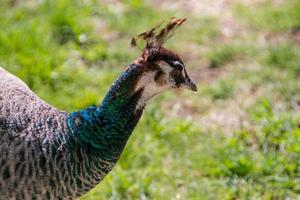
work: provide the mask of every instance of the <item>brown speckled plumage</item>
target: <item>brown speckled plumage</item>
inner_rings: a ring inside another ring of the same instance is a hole
[[[72,130],[67,123],[68,118],[70,114],[59,110],[49,105],[38,97],[27,87],[25,83],[2,68],[0,68],[0,172],[0,199],[73,199],[87,192],[102,180],[107,173],[112,169],[118,158],[112,160],[104,159],[91,147],[82,147],[76,140],[75,134],[78,130]],[[88,113],[92,110],[96,111],[96,108],[88,108]],[[81,115],[75,113],[75,117]],[[113,123],[110,126],[114,128]],[[121,148],[119,154],[123,151]]]
[[[141,117],[145,105],[152,97],[168,89],[185,87],[196,92],[196,86],[189,78],[182,60],[173,52],[162,47],[163,42],[169,38],[169,34],[186,20],[172,18],[165,28],[156,35],[154,33],[141,35],[148,42],[140,58],[133,62],[119,77],[112,85],[101,105],[93,106],[77,111],[69,113],[56,109],[39,98],[18,78],[0,67],[0,199],[74,199],[86,193],[102,180],[110,171],[119,159],[124,148],[133,130]]]

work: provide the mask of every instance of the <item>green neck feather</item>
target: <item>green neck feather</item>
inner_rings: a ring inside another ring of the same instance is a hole
[[[67,146],[70,148],[75,148],[78,144],[85,149],[92,152],[93,155],[100,156],[102,159],[114,162],[118,160],[125,146],[128,139],[141,116],[144,108],[135,109],[143,92],[142,90],[134,91],[136,83],[141,73],[140,68],[135,66],[130,66],[126,71],[122,73],[112,86],[102,103],[99,107],[94,106],[75,112],[70,113],[68,120],[68,125],[72,136],[71,142],[67,142]]]

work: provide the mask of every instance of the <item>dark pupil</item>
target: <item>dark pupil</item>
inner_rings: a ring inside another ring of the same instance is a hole
[[[175,85],[179,85],[184,82],[185,82],[185,80],[181,74],[181,71],[177,70],[173,70],[173,75],[172,73],[175,83],[177,84]]]
[[[174,70],[173,73],[174,78],[178,78],[181,74],[182,73],[178,70]]]
[[[170,61],[172,60],[166,62],[175,69],[178,70],[182,70],[183,69],[183,65],[178,61]]]

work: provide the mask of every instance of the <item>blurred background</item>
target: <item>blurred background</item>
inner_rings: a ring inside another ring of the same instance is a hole
[[[300,134],[299,123],[300,113],[300,0],[294,0],[153,0],[73,0],[0,0],[0,65],[23,80],[42,98],[56,107],[70,111],[80,109],[92,104],[99,104],[115,78],[134,59],[140,55],[140,50],[130,48],[130,39],[135,35],[148,29],[173,16],[189,19],[167,43],[167,47],[176,51],[183,59],[192,78],[197,82],[199,91],[195,94],[187,91],[177,92],[168,92],[158,97],[151,102],[129,141],[121,160],[105,180],[90,192],[81,198],[82,200],[99,199],[290,199],[300,198]]]

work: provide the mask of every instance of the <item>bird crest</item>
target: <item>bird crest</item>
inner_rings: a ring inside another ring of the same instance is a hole
[[[140,40],[147,42],[144,48],[144,56],[146,56],[146,58],[150,57],[159,51],[165,42],[174,35],[175,30],[183,24],[186,20],[185,18],[178,18],[172,17],[164,27],[160,29],[164,23],[162,23],[155,27],[134,37],[131,41],[131,47],[137,47],[137,41]]]

